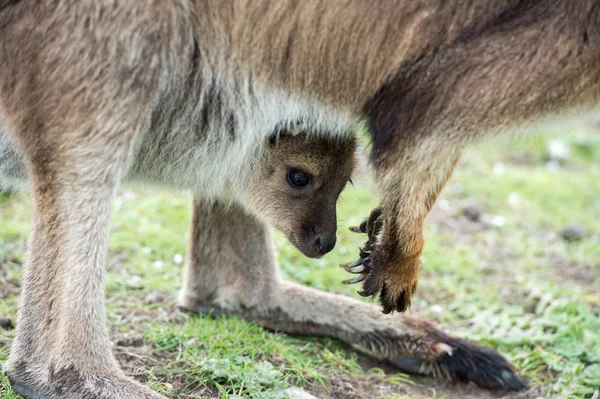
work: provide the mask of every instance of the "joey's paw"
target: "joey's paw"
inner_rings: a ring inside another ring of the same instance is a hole
[[[367,233],[368,239],[362,248],[359,248],[359,258],[350,263],[339,265],[348,272],[354,274],[358,274],[358,276],[343,281],[342,284],[354,284],[364,281],[371,272],[371,258],[370,254],[374,247],[377,234],[381,231],[383,223],[382,211],[379,206],[372,211],[368,219],[364,221],[358,226],[351,226],[349,229],[354,232],[359,233]]]
[[[370,265],[372,269],[364,280],[363,289],[358,293],[362,296],[376,296],[379,292],[379,300],[383,308],[383,313],[387,314],[394,311],[405,312],[411,305],[412,298],[417,288],[417,276],[420,265],[414,266],[410,266],[413,270],[417,269],[417,273],[409,272],[405,274],[395,269],[400,267],[405,268],[405,266],[397,266],[390,269],[371,260]]]
[[[348,229],[356,233],[367,233],[368,239],[366,246],[371,245],[375,242],[376,235],[381,231],[383,224],[383,215],[381,207],[377,207],[371,211],[369,217],[358,226],[352,226]]]
[[[359,275],[351,279],[343,280],[344,285],[364,282],[363,287],[359,294],[363,296],[373,296],[379,294],[384,313],[389,313],[396,310],[403,313],[410,307],[412,297],[416,291],[418,274],[420,267],[420,256],[410,258],[398,259],[400,257],[387,255],[396,253],[397,248],[392,248],[387,251],[376,243],[377,238],[383,228],[383,216],[381,208],[375,208],[367,219],[359,226],[349,228],[354,232],[367,234],[368,240],[360,250],[358,259],[348,264],[339,265],[350,273]]]
[[[385,269],[378,268],[376,263],[374,263],[370,254],[376,250],[372,249],[360,248],[360,254],[358,259],[348,264],[339,265],[348,272],[354,274],[358,274],[358,276],[343,281],[342,284],[354,284],[364,281],[363,289],[358,293],[363,296],[372,296],[380,294],[380,301],[383,307],[383,312],[387,314],[395,310],[402,312],[406,311],[410,307],[412,297],[416,291],[417,285],[417,281],[407,281],[403,278],[396,280],[396,273],[393,272],[387,276]]]

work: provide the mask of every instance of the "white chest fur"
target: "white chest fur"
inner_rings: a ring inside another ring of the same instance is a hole
[[[194,99],[192,104],[180,104],[177,98],[167,98],[156,118],[156,122],[144,138],[129,175],[130,179],[187,189],[206,196],[220,196],[225,192],[236,191],[247,175],[254,170],[269,136],[283,128],[295,128],[321,135],[334,136],[345,136],[352,134],[357,118],[349,113],[338,109],[332,109],[317,102],[288,95],[280,91],[262,87],[257,83],[251,84],[242,84],[203,87],[196,93],[187,96],[187,101]]]

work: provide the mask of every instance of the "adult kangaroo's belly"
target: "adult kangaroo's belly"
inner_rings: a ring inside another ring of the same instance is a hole
[[[252,137],[214,132],[199,132],[193,129],[175,129],[162,131],[152,130],[145,135],[127,175],[126,180],[134,181],[189,190],[199,194],[210,195],[218,195],[229,190],[251,169],[251,165],[258,160],[262,141],[257,137]]]
[[[217,195],[228,189],[237,178],[242,176],[248,165],[258,158],[257,153],[260,149],[260,144],[253,147],[248,142],[238,143],[231,139],[216,137],[200,139],[184,132],[171,131],[164,133],[150,132],[145,135],[124,180],[191,190],[197,193]],[[0,190],[13,190],[25,184],[27,180],[27,172],[24,160],[10,141],[7,131],[0,126]]]

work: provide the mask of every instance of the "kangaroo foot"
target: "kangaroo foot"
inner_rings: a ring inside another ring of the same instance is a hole
[[[402,371],[414,374],[418,374],[457,381],[471,381],[483,388],[492,389],[508,389],[517,391],[526,388],[526,382],[517,375],[512,367],[504,357],[494,350],[470,341],[450,336],[435,328],[429,323],[412,319],[406,319],[410,323],[418,324],[418,328],[426,333],[420,341],[422,346],[429,348],[429,354],[422,356],[399,356],[388,358],[389,362]]]
[[[20,376],[15,378],[14,373],[3,371],[8,377],[14,391],[27,399],[155,399],[166,399],[141,384],[118,373],[111,375],[84,375],[73,368],[67,368],[59,371],[49,372],[47,381],[43,384],[37,383],[39,379],[30,375],[24,378]]]

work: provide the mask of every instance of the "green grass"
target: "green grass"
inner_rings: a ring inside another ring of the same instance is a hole
[[[326,379],[325,372],[342,369],[354,374],[363,374],[354,362],[348,358],[346,353],[330,340],[321,340],[317,342],[307,338],[292,338],[267,332],[259,326],[235,317],[212,319],[206,317],[193,318],[182,326],[174,325],[151,329],[145,337],[154,344],[157,351],[181,351],[179,367],[165,369],[164,372],[185,374],[191,386],[211,381],[223,395],[246,395],[251,397],[278,396],[288,384],[301,385],[324,383]],[[202,346],[185,344],[189,342],[203,342]]]
[[[0,397],[4,399],[22,399],[22,397],[13,391],[10,385],[6,376],[1,373],[0,374]]]
[[[435,210],[427,224],[420,287],[410,314],[442,323],[454,334],[475,340],[501,351],[544,397],[591,398],[600,386],[600,135],[573,131],[564,140],[572,150],[572,157],[554,172],[545,165],[546,146],[553,136],[497,140],[470,148],[439,202],[446,205],[443,211]],[[216,318],[179,314],[173,306],[180,283],[181,265],[175,262],[176,254],[185,255],[190,211],[190,197],[163,192],[125,188],[113,213],[107,286],[109,319],[114,332],[142,334],[149,361],[143,361],[146,383],[161,393],[183,395],[200,390],[226,398],[236,397],[273,398],[284,397],[283,390],[291,384],[322,391],[330,389],[331,379],[344,373],[357,380],[384,380],[392,384],[431,383],[412,377],[409,383],[404,375],[386,375],[380,370],[363,371],[358,365],[356,354],[346,346],[327,338],[293,337],[266,331],[254,324],[235,317]],[[357,297],[356,289],[339,283],[348,276],[336,265],[351,260],[364,237],[347,232],[345,226],[359,223],[376,203],[370,181],[359,180],[341,196],[339,208],[339,239],[335,251],[321,260],[306,259],[279,234],[275,234],[283,276],[320,289]],[[19,277],[31,206],[24,193],[0,199],[0,287],[11,287]],[[505,224],[473,232],[472,223],[460,215],[459,204],[468,197],[482,208],[484,222],[501,215]],[[580,242],[565,242],[557,234],[566,223],[579,223],[587,233]],[[0,296],[0,315],[15,315],[17,295]],[[6,359],[12,332],[0,331],[0,362]],[[0,376],[0,397],[17,398]],[[504,174],[494,174],[494,165],[500,162],[504,165]],[[443,388],[436,387],[432,397],[444,397]],[[139,315],[132,324],[130,314]]]

